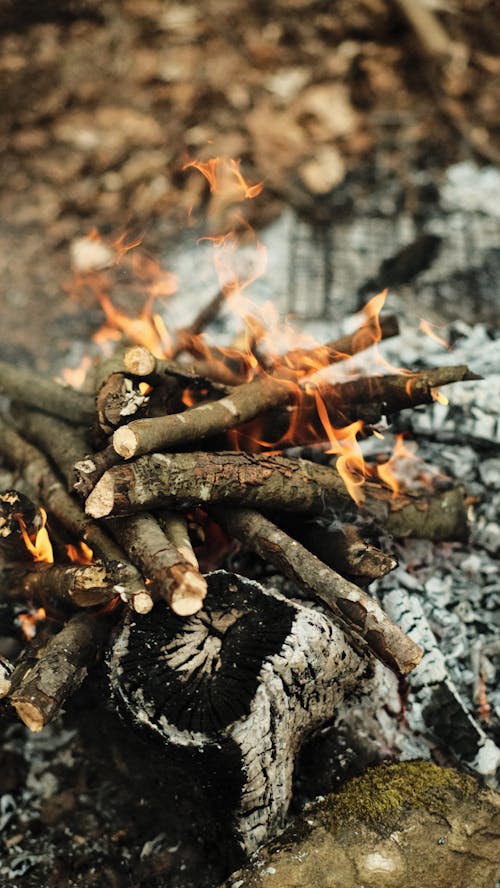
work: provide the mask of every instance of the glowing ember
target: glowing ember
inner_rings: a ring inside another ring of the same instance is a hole
[[[21,613],[17,615],[16,619],[22,630],[27,640],[31,640],[36,636],[38,623],[44,621],[46,618],[46,613],[45,608],[41,607],[26,613]]]
[[[24,520],[19,515],[18,520],[25,545],[27,549],[33,557],[34,562],[54,563],[54,561],[52,545],[46,527],[47,516],[44,508],[39,509],[42,520],[42,525],[36,534],[35,540],[30,539]]]

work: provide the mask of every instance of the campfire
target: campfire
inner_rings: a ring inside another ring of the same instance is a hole
[[[392,454],[370,460],[363,455],[363,441],[383,438],[389,423],[402,409],[447,402],[442,386],[480,378],[462,364],[417,371],[389,366],[378,354],[377,343],[398,335],[398,319],[386,311],[386,290],[369,299],[351,332],[320,344],[304,341],[279,320],[253,307],[247,295],[255,270],[243,279],[221,264],[218,248],[228,245],[228,235],[213,238],[221,288],[188,325],[173,329],[152,312],[155,298],[173,293],[174,280],[124,237],[109,245],[94,232],[74,244],[72,294],[97,293],[107,321],[97,340],[116,342],[109,355],[87,361],[79,388],[0,362],[0,390],[9,399],[0,419],[0,452],[23,482],[0,493],[0,550],[3,556],[3,600],[11,604],[28,643],[16,662],[1,661],[0,694],[32,732],[54,721],[97,662],[105,661],[111,693],[126,716],[160,734],[167,744],[199,749],[236,743],[247,782],[240,792],[235,826],[247,852],[283,825],[289,803],[294,762],[301,740],[326,722],[362,681],[365,690],[377,687],[378,662],[402,679],[418,666],[424,651],[409,633],[413,623],[402,610],[396,620],[366,588],[397,567],[392,554],[371,543],[374,533],[439,541],[465,540],[468,532],[464,492],[438,473],[409,470],[418,462],[401,433]],[[237,549],[253,553],[290,581],[290,600],[228,570],[227,555]],[[140,317],[131,318],[115,306],[108,292],[113,271],[126,266],[149,293]],[[247,184],[237,164],[192,163],[216,190],[222,168],[241,200],[256,198],[262,186]],[[251,761],[269,754],[256,741],[264,714],[262,694],[273,710],[268,737],[274,751],[264,785],[254,786]],[[241,319],[242,333],[230,343],[212,342],[204,332],[229,305]],[[371,355],[371,372],[351,370],[354,356]]]

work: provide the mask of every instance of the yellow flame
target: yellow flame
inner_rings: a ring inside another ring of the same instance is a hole
[[[36,535],[34,544],[30,538],[24,521],[20,516],[18,519],[23,539],[27,549],[33,557],[34,562],[53,563],[54,559],[52,545],[46,527],[47,514],[43,508],[39,509],[42,519],[42,525]]]

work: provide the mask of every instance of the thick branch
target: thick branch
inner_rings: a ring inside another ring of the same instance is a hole
[[[14,367],[0,360],[0,394],[4,394],[12,399],[39,409],[52,415],[62,417],[75,424],[90,424],[96,416],[92,396],[69,387],[61,385],[53,380],[40,377],[39,374],[22,368]]]
[[[86,501],[86,512],[94,518],[129,514],[159,507],[180,508],[217,503],[252,506],[268,510],[282,510],[300,513],[323,514],[331,509],[346,515],[365,514],[373,518],[396,536],[424,536],[431,539],[465,539],[467,534],[467,522],[462,490],[453,490],[427,497],[394,496],[390,490],[368,482],[363,485],[365,496],[361,509],[356,507],[336,469],[319,465],[303,460],[293,460],[278,456],[230,451],[147,455],[132,462],[116,466],[104,474]]]
[[[247,509],[223,509],[219,507],[213,512],[229,533],[277,567],[279,571],[291,579],[313,598],[325,604],[333,614],[340,618],[341,626],[352,634],[361,635],[375,655],[391,669],[400,674],[406,674],[416,667],[422,656],[422,651],[383,611],[377,601],[323,563],[299,543],[258,512]]]
[[[119,570],[116,576],[110,576],[109,572],[103,565],[95,564],[83,565],[37,564],[29,568],[13,567],[6,570],[2,576],[3,590],[0,596],[0,600],[31,600],[48,607],[56,604],[73,605],[86,608],[104,604],[119,594],[120,584]]]
[[[196,613],[202,607],[207,588],[206,581],[197,568],[183,556],[175,546],[169,541],[154,517],[148,514],[110,521],[112,532],[134,562],[150,580],[153,591],[166,600],[174,612],[183,617]]]
[[[198,505],[210,502],[244,503],[269,508],[282,508],[301,511],[321,512],[330,504],[345,504],[349,498],[342,481],[334,469],[299,460],[295,461],[277,456],[253,455],[242,452],[225,451],[216,453],[202,452],[171,454],[152,454],[112,468],[103,475],[86,501],[86,512],[96,518],[125,514],[157,507],[177,508],[183,505]]]
[[[24,677],[10,695],[9,701],[15,708],[20,719],[34,732],[38,732],[59,713],[65,702],[81,684],[95,661],[106,634],[107,622],[104,617],[80,613],[70,619],[61,631],[51,638],[35,665],[25,673]]]
[[[113,436],[113,445],[116,451],[126,459],[160,449],[171,449],[178,445],[213,435],[231,428],[237,424],[247,422],[263,411],[287,403],[293,395],[294,387],[288,383],[275,380],[270,377],[264,377],[235,388],[229,396],[224,397],[217,401],[191,408],[184,413],[144,420],[138,420],[118,429]]]

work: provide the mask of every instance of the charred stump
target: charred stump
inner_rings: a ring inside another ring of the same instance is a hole
[[[283,826],[290,801],[295,758],[303,738],[333,718],[336,709],[361,681],[363,688],[371,687],[371,662],[348,643],[344,635],[323,613],[264,590],[256,583],[222,570],[208,575],[208,592],[204,610],[183,621],[160,602],[152,613],[139,619],[128,612],[114,640],[108,658],[109,679],[116,705],[129,721],[148,730],[166,745],[166,755],[182,753],[196,771],[201,767],[208,792],[218,800],[220,818],[230,812],[232,831],[247,854],[253,851],[263,839]]]

